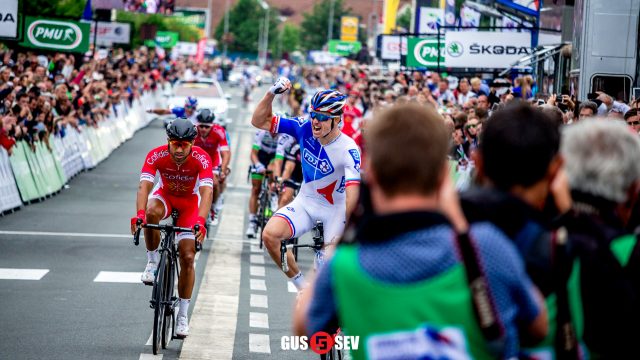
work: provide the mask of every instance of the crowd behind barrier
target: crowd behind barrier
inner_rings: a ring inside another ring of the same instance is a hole
[[[131,107],[125,100],[115,105],[113,113],[100,123],[99,128],[81,126],[77,129],[69,125],[65,125],[65,137],[55,134],[49,134],[50,151],[42,141],[34,142],[34,149],[25,141],[19,141],[12,147],[12,155],[8,156],[6,149],[0,149],[0,212],[15,209],[26,203],[45,198],[61,190],[69,180],[82,171],[91,169],[107,158],[116,148],[133,136],[136,131],[148,125],[155,115],[147,114],[144,109],[151,107],[166,107],[165,100],[160,91],[144,93],[140,98],[133,101]]]

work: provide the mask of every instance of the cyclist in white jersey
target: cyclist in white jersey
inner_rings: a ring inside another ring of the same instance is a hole
[[[290,204],[278,210],[269,221],[263,232],[263,240],[272,259],[280,268],[280,244],[282,240],[300,236],[312,229],[317,220],[323,221],[325,245],[334,241],[342,234],[346,219],[355,207],[358,195],[360,179],[360,157],[359,148],[352,139],[342,134],[338,126],[341,120],[342,109],[346,101],[346,96],[336,91],[330,90],[319,91],[313,96],[310,106],[309,119],[299,118],[287,118],[272,114],[272,103],[276,95],[284,93],[292,87],[287,78],[280,78],[270,89],[257,106],[252,118],[252,124],[259,128],[269,130],[273,133],[285,133],[295,138],[300,146],[302,157],[303,183],[299,193]],[[288,256],[289,270],[286,274],[292,281],[299,291],[307,285],[290,251]]]

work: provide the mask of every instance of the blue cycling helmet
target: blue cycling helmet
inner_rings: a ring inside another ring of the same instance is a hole
[[[196,108],[198,104],[198,102],[197,98],[190,96],[185,99],[185,107],[189,107]]]
[[[323,90],[316,93],[311,100],[311,109],[314,111],[325,112],[334,115],[341,115],[343,111],[343,108],[346,102],[347,96],[337,91],[333,90]]]

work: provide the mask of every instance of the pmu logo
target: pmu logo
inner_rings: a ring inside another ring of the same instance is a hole
[[[306,336],[283,336],[281,339],[281,350],[305,350],[310,349],[316,353],[322,355],[328,353],[333,347],[337,350],[358,350],[359,344],[359,336],[330,335],[329,333],[323,332],[316,332],[310,339]]]
[[[303,154],[304,159],[310,164],[317,168],[321,173],[325,175],[329,174],[333,172],[333,168],[330,162],[326,159],[322,159],[318,160],[318,158],[305,148]]]

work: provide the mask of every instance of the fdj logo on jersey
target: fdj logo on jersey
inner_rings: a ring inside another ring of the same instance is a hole
[[[67,50],[73,49],[79,46],[82,41],[82,32],[79,26],[73,23],[60,21],[48,20],[36,20],[29,25],[27,33],[30,42],[37,46]]]
[[[310,349],[316,353],[321,355],[329,352],[333,347],[337,350],[358,350],[359,344],[359,336],[349,336],[337,335],[333,336],[325,332],[316,332],[310,339],[306,336],[283,336],[281,339],[281,350],[305,350]]]
[[[310,164],[317,168],[324,176],[333,172],[333,168],[330,162],[326,159],[322,159],[318,160],[316,156],[306,149],[304,149],[303,154],[304,159]]]

